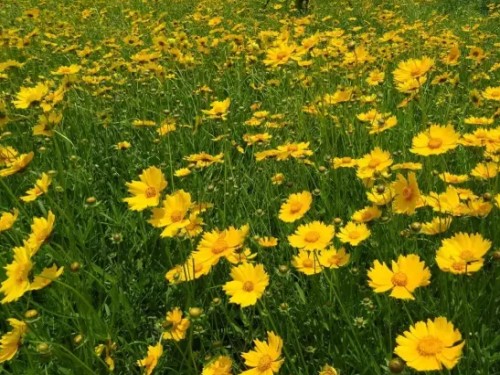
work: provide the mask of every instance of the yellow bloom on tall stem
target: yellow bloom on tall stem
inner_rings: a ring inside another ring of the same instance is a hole
[[[343,227],[337,235],[341,242],[350,244],[353,246],[357,246],[371,235],[371,231],[368,228],[366,224],[362,223],[357,224],[353,222],[349,222]]]
[[[343,247],[338,250],[333,247],[331,247],[325,250],[322,250],[319,258],[321,265],[326,268],[337,268],[341,267],[345,265],[349,262],[350,256]]]
[[[15,209],[11,212],[3,212],[0,216],[0,232],[2,232],[11,229],[18,217],[19,213],[20,212],[16,209]]]
[[[34,157],[34,152],[19,155],[8,163],[6,168],[0,169],[0,177],[6,177],[14,174],[22,170],[28,166]]]
[[[147,375],[151,375],[153,371],[156,367],[158,363],[159,358],[163,355],[163,348],[161,343],[159,343],[154,346],[148,346],[148,351],[146,357],[142,359],[137,361],[137,365],[144,368],[144,373]]]
[[[226,356],[218,356],[215,360],[208,364],[204,366],[201,375],[232,375],[232,361],[230,357]]]
[[[250,263],[244,263],[231,269],[231,276],[233,280],[228,282],[223,286],[223,290],[231,297],[229,302],[238,304],[242,307],[245,307],[255,305],[258,299],[260,299],[269,283],[269,277],[262,264],[254,265]]]
[[[290,195],[285,203],[282,204],[279,215],[279,219],[285,222],[293,222],[303,217],[307,212],[310,208],[312,201],[312,197],[311,193],[307,191],[303,191],[303,192]]]
[[[47,218],[41,217],[34,217],[31,227],[31,233],[26,242],[25,243],[26,247],[31,251],[31,256],[35,255],[41,246],[46,242],[48,238],[52,233],[55,221],[55,215],[49,210]]]
[[[42,173],[41,178],[37,180],[34,187],[26,191],[25,195],[20,198],[25,202],[30,202],[35,200],[42,195],[48,192],[49,186],[51,185],[52,181],[51,177],[47,173]]]
[[[434,124],[426,130],[418,134],[413,138],[410,152],[424,156],[436,155],[445,153],[457,147],[460,136],[454,129],[452,125],[442,126]]]
[[[128,203],[130,210],[137,211],[141,211],[149,207],[154,207],[159,204],[160,194],[167,186],[167,182],[161,170],[154,166],[143,170],[140,176],[140,181],[127,182],[128,191],[133,195],[132,197],[124,198],[123,201]]]
[[[221,258],[229,256],[236,250],[242,247],[249,229],[248,225],[245,225],[238,229],[231,226],[227,229],[222,231],[216,230],[204,233],[202,238],[195,252],[193,252],[193,259],[198,263],[213,266],[217,264]]]
[[[408,176],[408,180],[400,174],[397,175],[397,180],[392,185],[395,195],[393,202],[392,202],[395,213],[411,215],[415,213],[416,208],[423,206],[424,202],[421,196],[419,188],[416,179],[415,173],[410,172]]]
[[[268,338],[268,342],[264,342],[257,339],[254,339],[255,349],[241,354],[247,366],[251,367],[253,368],[242,372],[240,375],[271,375],[278,372],[284,361],[281,357],[283,342],[281,338],[273,332],[267,332]]]
[[[484,261],[484,256],[491,247],[492,243],[488,240],[483,238],[479,233],[474,234],[460,233],[456,233],[453,237],[443,240],[441,245],[436,254],[436,261],[439,267],[443,271],[455,274],[469,274],[477,271],[482,268]]]
[[[5,295],[1,302],[3,304],[15,301],[22,297],[30,288],[30,282],[29,277],[33,264],[31,260],[31,253],[29,249],[25,247],[17,247],[13,249],[14,254],[14,258],[12,262],[4,267],[6,271],[7,279],[3,281],[0,287],[0,291]]]
[[[11,318],[7,320],[13,329],[3,335],[0,339],[0,363],[2,363],[10,360],[14,357],[18,350],[21,343],[22,339],[26,334],[28,330],[27,324],[23,321],[18,320],[14,318]]]
[[[313,252],[308,251],[304,250],[300,250],[298,255],[294,256],[292,260],[292,265],[300,272],[306,275],[313,275],[322,272],[323,268],[317,255]]]
[[[361,159],[357,160],[357,176],[363,179],[368,178],[372,178],[375,173],[382,173],[388,169],[393,163],[393,161],[389,152],[376,147],[368,154],[364,155]]]
[[[386,264],[376,260],[372,268],[368,271],[369,285],[377,293],[382,293],[392,289],[390,296],[399,299],[415,299],[412,293],[416,288],[429,285],[431,274],[424,262],[420,260],[419,256],[414,254],[410,254],[406,256],[400,255],[397,262],[392,261],[392,270],[388,268]]]
[[[310,251],[321,250],[327,247],[334,235],[335,230],[333,225],[327,225],[319,221],[313,221],[313,222],[299,226],[293,235],[289,235],[288,238],[290,245],[296,248]]]
[[[175,237],[181,229],[189,225],[190,221],[188,212],[191,206],[191,195],[183,190],[179,190],[172,194],[165,197],[162,208],[154,208],[152,212],[153,216],[148,222],[154,226],[154,227],[165,228],[161,233],[161,237]]]
[[[49,90],[49,86],[44,83],[39,83],[33,87],[22,87],[16,96],[16,100],[13,101],[15,108],[22,109],[26,109],[30,107],[34,103],[38,103],[48,94]]]
[[[179,341],[185,338],[187,330],[190,326],[190,322],[188,318],[183,318],[183,314],[180,308],[176,307],[171,311],[167,312],[164,324],[164,328],[167,330],[163,332],[162,338],[166,340],[170,340]]]
[[[229,98],[224,99],[226,100],[220,101],[215,101],[211,103],[211,109],[209,110],[202,110],[203,113],[209,116],[209,118],[214,119],[219,119],[226,120],[230,104],[231,104],[231,99]]]
[[[427,323],[420,321],[396,338],[397,346],[393,352],[407,362],[408,366],[418,371],[430,371],[441,370],[445,368],[450,369],[456,366],[461,356],[463,347],[465,343],[462,339],[461,333],[444,317],[439,317],[433,320],[428,319]]]

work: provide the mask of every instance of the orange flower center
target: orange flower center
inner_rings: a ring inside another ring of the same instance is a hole
[[[374,158],[372,159],[371,159],[368,165],[369,168],[375,168],[380,165],[381,161],[379,159],[375,158]]]
[[[298,146],[296,145],[288,145],[287,147],[287,151],[292,152],[298,151]]]
[[[341,259],[341,257],[337,255],[335,255],[328,258],[328,263],[332,265],[338,265],[340,263]]]
[[[343,163],[347,163],[346,164],[351,162],[352,160],[352,158],[350,157],[344,157],[341,159]]]
[[[463,250],[460,254],[460,258],[464,260],[466,262],[471,262],[475,260],[475,258],[473,252],[469,250]]]
[[[251,281],[245,281],[243,284],[243,290],[247,292],[250,292],[254,290],[254,283]]]
[[[411,200],[411,199],[413,196],[413,189],[410,187],[405,187],[402,191],[402,195],[405,200]]]
[[[348,234],[349,238],[354,239],[358,239],[360,237],[360,233],[356,230],[355,230],[353,231],[352,231]]]
[[[300,211],[302,207],[302,203],[298,202],[292,202],[290,206],[290,213],[294,214]]]
[[[145,194],[146,198],[151,198],[156,196],[157,194],[156,188],[150,186],[145,190]]]
[[[417,347],[417,350],[421,356],[431,356],[441,352],[443,348],[443,344],[441,340],[436,337],[432,336],[427,336],[420,340]]]
[[[310,268],[314,267],[313,266],[313,262],[312,260],[308,258],[308,259],[303,260],[303,267]]]
[[[392,284],[395,286],[406,286],[407,284],[407,275],[401,272],[398,272],[394,274],[391,280]]]
[[[260,359],[257,366],[257,370],[261,372],[264,372],[270,369],[272,365],[272,359],[269,355],[265,355],[260,358]]]
[[[430,138],[428,142],[428,147],[431,149],[435,149],[440,148],[443,142],[441,139],[435,138]]]
[[[212,247],[212,253],[217,255],[223,252],[228,248],[228,244],[227,243],[223,238],[220,238],[216,240]]]
[[[316,231],[309,231],[305,236],[304,240],[309,243],[313,243],[317,241],[320,237],[320,234]]]
[[[172,222],[178,222],[182,219],[183,215],[182,216],[182,211],[177,210],[177,211],[172,212],[171,217]]]
[[[455,271],[460,272],[464,272],[465,270],[465,263],[461,262],[454,262],[452,265],[452,267]]]

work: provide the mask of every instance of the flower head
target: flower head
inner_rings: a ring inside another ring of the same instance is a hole
[[[321,250],[327,247],[327,246],[331,241],[334,235],[335,230],[332,225],[327,225],[319,221],[315,221],[310,223],[301,225],[299,226],[293,235],[289,235],[288,238],[290,245],[296,248],[304,250]]]
[[[252,368],[241,373],[240,375],[271,375],[278,372],[284,361],[285,360],[280,358],[283,344],[283,340],[273,332],[267,332],[268,338],[268,342],[264,342],[257,339],[254,340],[255,348],[256,349],[242,354],[242,356],[245,360],[245,364]]]
[[[443,126],[432,124],[429,129],[416,135],[412,141],[412,147],[409,152],[424,156],[436,155],[445,153],[457,147],[460,136],[454,129],[452,125]]]
[[[157,206],[159,202],[161,191],[167,187],[167,183],[161,170],[154,166],[143,170],[140,176],[140,181],[127,182],[128,191],[133,195],[132,197],[124,198],[123,201],[128,203],[130,209],[136,211],[141,211],[148,207]]]
[[[158,345],[152,346],[148,346],[148,351],[146,357],[142,359],[137,361],[137,366],[144,367],[145,375],[150,375],[153,371],[156,366],[157,366],[159,358],[163,355],[163,348],[161,343],[156,344]]]
[[[312,197],[311,193],[307,191],[303,191],[303,192],[290,195],[285,203],[282,204],[279,215],[279,219],[285,222],[293,222],[303,217],[310,208],[312,201]]]
[[[231,276],[233,280],[228,282],[223,286],[223,290],[231,297],[229,302],[239,304],[242,308],[256,304],[257,300],[261,298],[265,289],[269,283],[269,277],[262,264],[253,265],[250,263],[244,263],[231,269]]]
[[[427,371],[442,370],[443,368],[452,369],[459,361],[465,341],[460,342],[462,339],[460,332],[454,328],[453,324],[443,317],[439,317],[433,320],[428,319],[426,323],[422,321],[418,322],[407,331],[400,335],[396,338],[397,346],[393,352],[406,361],[408,366],[418,371]]]
[[[388,268],[385,263],[380,263],[377,259],[368,273],[369,281],[369,286],[373,288],[376,293],[382,293],[389,290],[393,290],[389,296],[400,299],[414,299],[412,292],[419,287],[429,285],[431,274],[424,262],[420,260],[419,256],[414,254],[410,254],[406,256],[400,255],[397,262],[392,261],[392,270]]]

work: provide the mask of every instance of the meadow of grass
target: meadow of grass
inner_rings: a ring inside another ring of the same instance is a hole
[[[0,328],[0,374],[136,374],[271,375],[275,373],[308,375],[413,373],[500,374],[500,230],[500,4],[486,1],[414,0],[390,1],[364,0],[310,1],[307,13],[294,10],[295,1],[219,0],[72,0],[3,0],[0,5]]]

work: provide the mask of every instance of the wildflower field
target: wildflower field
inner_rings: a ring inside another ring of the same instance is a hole
[[[500,375],[500,3],[488,0],[316,0],[304,1],[268,0],[2,0],[0,12],[0,374],[31,375],[143,374],[222,375],[361,375],[430,373]]]

